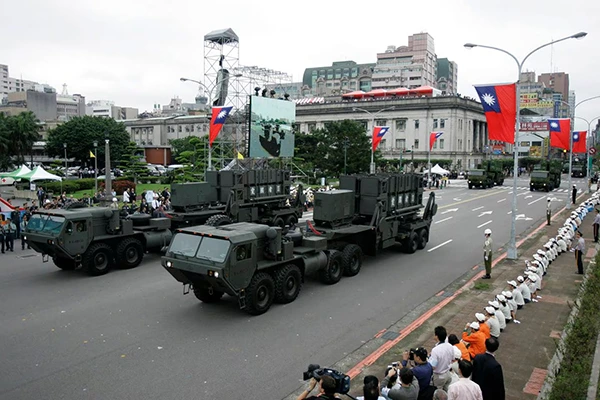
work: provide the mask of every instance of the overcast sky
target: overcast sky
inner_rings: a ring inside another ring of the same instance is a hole
[[[526,62],[525,69],[540,72],[563,71],[570,74],[571,89],[577,90],[577,101],[600,94],[600,60],[598,54],[600,0],[569,0],[490,1],[476,0],[371,1],[307,0],[300,1],[246,0],[211,1],[103,0],[9,0],[0,5],[3,39],[0,43],[0,62],[9,65],[11,75],[50,84],[60,92],[64,83],[68,84],[69,93],[81,93],[89,100],[106,99],[115,101],[117,105],[138,107],[140,111],[151,110],[154,103],[166,104],[174,94],[191,103],[198,89],[193,84],[179,82],[181,76],[199,79],[203,76],[203,35],[215,29],[232,28],[240,38],[240,64],[255,65],[289,73],[299,82],[305,68],[330,65],[332,61],[353,60],[360,63],[376,62],[376,52],[383,52],[388,45],[406,45],[409,34],[427,32],[434,37],[437,57],[446,57],[458,63],[459,92],[476,98],[472,84],[516,81],[516,63],[506,55],[485,49],[466,50],[462,45],[468,41],[506,49],[521,59],[538,45],[581,31],[589,32],[583,40],[569,40],[538,52]],[[600,99],[579,106],[576,114],[588,119],[600,116]],[[579,121],[576,128],[587,129],[587,124]]]

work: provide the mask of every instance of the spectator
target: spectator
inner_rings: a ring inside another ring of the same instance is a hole
[[[419,386],[419,398],[428,398],[432,396],[435,389],[431,384],[433,373],[433,368],[427,360],[427,349],[419,347],[415,349],[413,356],[414,358],[414,365],[411,369],[415,377],[417,378]],[[406,368],[410,357],[409,351],[405,351],[403,355],[402,366]]]
[[[501,331],[499,322],[497,318],[495,309],[491,305],[484,308],[486,315],[486,324],[489,328],[490,332],[490,337],[494,337],[494,338],[498,339]]]
[[[496,300],[498,301],[500,306],[499,309],[505,317],[505,321],[508,322],[512,321],[512,316],[510,311],[510,307],[507,302],[507,298],[502,294],[500,294],[496,296]]]
[[[507,282],[511,287],[512,291],[512,295],[515,302],[518,310],[522,309],[525,303],[523,296],[516,281],[512,280],[513,281],[507,281]]]
[[[485,336],[479,330],[481,325],[477,322],[472,322],[471,324],[467,324],[463,332],[462,337],[462,341],[469,344],[469,351],[472,359],[479,354],[485,353]]]
[[[437,389],[433,394],[432,400],[448,400],[448,397],[447,392],[441,389]]]
[[[453,347],[450,343],[446,342],[447,332],[443,326],[437,326],[434,331],[434,336],[438,342],[431,351],[429,362],[433,368],[433,385],[439,389],[447,390],[450,380],[449,372],[450,366],[454,357],[454,352]]]
[[[506,320],[503,313],[500,310],[500,306],[499,302],[495,301],[488,301],[488,304],[494,308],[495,310],[495,315],[499,323],[500,327],[500,332],[502,332],[506,327]]]
[[[130,193],[128,187],[127,189],[123,191],[123,200],[122,198],[123,203],[128,204],[130,201],[130,196],[129,198]]]
[[[110,208],[114,209],[118,209],[118,201],[116,197],[115,197],[112,199],[112,203],[110,204]]]
[[[411,369],[405,367],[398,370],[392,367],[383,381],[384,388],[382,388],[381,392],[383,396],[390,400],[417,400],[419,392],[419,384]],[[390,384],[395,377],[398,377],[398,373],[400,382],[396,385],[390,386]]]
[[[480,386],[482,393],[483,400],[505,400],[505,391],[502,367],[497,361],[494,354],[497,350],[499,346],[498,340],[492,338],[485,340],[486,352],[474,358],[472,380]]]
[[[325,375],[320,377],[320,380],[317,382],[316,378],[311,378],[309,385],[309,389],[304,391],[298,396],[297,400],[330,400],[336,398],[335,395],[336,386],[334,378]],[[307,397],[312,391],[316,386],[319,382],[319,393],[317,396],[313,396]]]
[[[584,274],[583,265],[583,255],[585,251],[585,243],[582,237],[582,233],[578,229],[576,232],[576,238],[574,250],[577,270],[577,274]]]
[[[490,337],[491,335],[490,331],[490,327],[485,323],[486,321],[486,317],[484,314],[480,313],[476,313],[475,316],[477,321],[480,325],[480,330],[484,335],[486,339]]]
[[[451,380],[450,381],[450,385],[453,383],[457,382],[459,378],[458,373],[458,361],[462,360],[462,355],[461,351],[457,348],[453,346],[454,356],[454,358],[450,366],[450,370],[449,372]]]
[[[24,232],[25,232],[28,222],[30,214],[26,214],[23,217],[22,221],[21,219],[21,231]],[[26,235],[22,235],[20,239],[21,243],[22,250],[25,250],[25,243],[24,236]],[[30,245],[28,243],[26,248],[31,249]]]
[[[513,293],[510,291],[503,291],[502,294],[506,297],[509,307],[512,321],[517,324],[520,324],[520,321],[516,320],[516,312],[518,308],[518,306],[516,302],[513,298]]]
[[[450,334],[448,338],[448,342],[455,347],[461,352],[461,358],[470,361],[471,357],[469,351],[465,345],[464,343],[463,343],[458,339],[456,335],[452,334]]]
[[[482,391],[478,384],[469,379],[473,370],[473,365],[467,361],[461,360],[458,364],[459,374],[460,378],[457,382],[450,385],[448,392],[448,400],[482,400],[483,398]]]
[[[380,391],[380,389],[379,385],[374,382],[368,382],[370,383],[364,385],[363,388],[363,397],[358,397],[357,400],[387,400],[383,397],[379,395]]]

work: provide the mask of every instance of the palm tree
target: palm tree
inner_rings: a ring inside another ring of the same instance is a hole
[[[31,154],[32,148],[35,141],[39,140],[39,132],[40,128],[39,121],[30,110],[8,118],[8,126],[10,142],[9,143],[9,152],[15,156],[18,165],[24,163],[25,155]]]

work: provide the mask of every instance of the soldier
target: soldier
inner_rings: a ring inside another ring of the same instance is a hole
[[[596,215],[593,222],[593,226],[594,242],[597,243],[598,243],[599,230],[600,222],[600,210],[598,209],[596,209]]]
[[[14,252],[14,242],[16,231],[17,230],[16,225],[12,222],[11,218],[6,218],[6,222],[3,226],[5,241],[6,251],[9,251]]]
[[[576,203],[577,193],[577,188],[575,184],[574,183],[572,190],[572,204],[574,205]]]
[[[486,229],[484,232],[485,239],[483,248],[484,250],[484,261],[486,273],[482,279],[491,279],[492,255],[492,240],[491,236],[492,232],[490,229]]]
[[[550,226],[551,224],[551,199],[548,199],[547,202],[546,213],[547,221],[547,225]]]

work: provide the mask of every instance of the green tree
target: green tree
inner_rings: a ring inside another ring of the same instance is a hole
[[[39,140],[40,137],[39,132],[40,128],[39,121],[33,112],[29,111],[27,112],[23,112],[15,116],[9,117],[8,122],[8,128],[10,132],[10,152],[15,158],[17,164],[23,164],[25,160],[25,156],[31,154],[32,148],[35,141]]]
[[[99,165],[103,164],[105,152],[104,153],[106,136],[110,141],[110,149],[111,161],[116,160],[121,160],[126,153],[130,142],[130,138],[123,124],[117,122],[111,118],[106,118],[86,116],[74,118],[50,131],[47,139],[46,148],[47,154],[51,156],[64,157],[64,151],[63,143],[67,143],[67,151],[68,157],[80,161],[90,160],[90,152],[94,150],[93,142],[98,141],[98,152],[97,156]]]
[[[124,172],[125,176],[133,177],[136,184],[139,177],[144,177],[149,175],[149,169],[147,168],[147,164],[142,161],[145,152],[137,146],[135,142],[129,142],[120,160],[119,167]]]
[[[0,113],[0,170],[6,170],[10,165],[10,157],[8,156],[9,152],[10,144],[10,132],[8,128],[8,117],[4,113]]]

